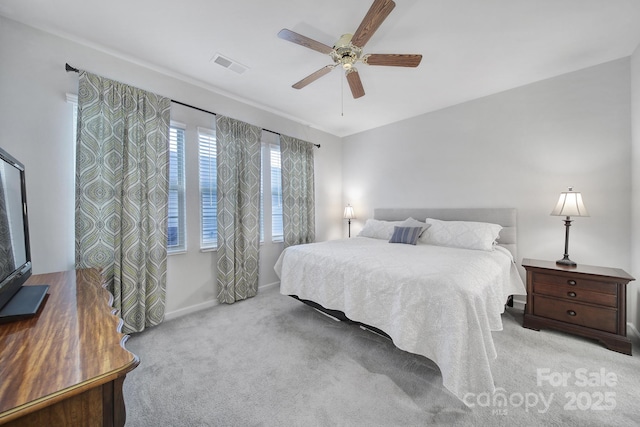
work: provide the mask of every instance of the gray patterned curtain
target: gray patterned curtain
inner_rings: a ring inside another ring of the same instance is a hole
[[[217,209],[218,244],[217,277],[219,287],[218,302],[230,304],[256,295],[258,286],[259,252],[260,231],[259,226],[260,204],[261,150],[261,128],[218,115],[216,121],[217,165],[217,190],[218,194]]]
[[[314,144],[281,134],[280,143],[281,151],[283,208],[284,247],[300,244],[315,242],[315,204],[314,181]]]
[[[114,297],[114,306],[124,321],[123,333],[138,332],[160,323],[164,317],[166,278],[168,194],[168,138],[170,114],[170,99],[81,71],[79,79],[76,184],[76,268],[98,267],[103,269],[108,286]]]

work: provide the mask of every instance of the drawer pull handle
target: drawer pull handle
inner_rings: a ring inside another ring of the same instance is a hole
[[[567,283],[572,286],[574,286],[578,283],[574,280],[568,280]]]
[[[573,310],[569,310],[568,309],[567,314],[571,316],[576,316],[576,312]]]
[[[574,292],[569,292],[567,293],[569,297],[575,297],[578,295]]]

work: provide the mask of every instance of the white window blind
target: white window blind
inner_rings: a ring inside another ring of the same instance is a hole
[[[268,149],[263,140],[261,150],[261,167],[260,192],[260,211],[259,215],[260,237],[260,243],[264,243],[265,231],[265,226],[264,219],[266,206],[265,205],[264,197],[264,193],[265,169],[265,150]],[[264,138],[264,131],[263,136]]]
[[[272,215],[272,241],[277,242],[283,241],[283,229],[282,190],[281,167],[281,163],[280,146],[275,144],[270,144],[270,159],[271,181],[271,203]]]
[[[184,251],[186,248],[185,229],[186,231],[185,198],[185,159],[184,152],[185,132],[184,128],[172,125],[170,128],[169,139],[169,170],[168,233],[167,248],[168,252]]]
[[[199,142],[199,167],[201,222],[201,249],[217,248],[217,168],[216,145],[215,131],[208,129],[198,128]]]

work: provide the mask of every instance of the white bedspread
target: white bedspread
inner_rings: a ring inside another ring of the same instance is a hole
[[[398,348],[427,357],[438,365],[442,373],[444,386],[462,401],[466,393],[494,392],[495,388],[491,371],[491,363],[497,356],[490,331],[502,330],[501,314],[508,295],[526,295],[526,290],[510,254],[505,248],[497,247],[493,252],[426,245],[391,244],[384,240],[357,237],[348,239],[294,246],[285,249],[276,263],[275,270],[281,280],[280,293],[317,302],[326,308],[343,311],[348,318],[380,329],[388,334]]]

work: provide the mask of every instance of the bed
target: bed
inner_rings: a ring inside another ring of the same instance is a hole
[[[509,296],[527,294],[514,262],[516,258],[516,210],[508,208],[492,209],[375,209],[373,220],[368,220],[358,237],[289,247],[285,249],[276,263],[275,270],[281,280],[280,293],[292,296],[344,319],[362,324],[391,338],[398,348],[427,357],[436,363],[441,370],[444,386],[462,401],[468,393],[491,393],[496,391],[490,365],[497,356],[491,333],[502,330],[502,314]],[[415,245],[414,235],[404,244],[389,244],[388,232],[393,229],[391,240],[396,239],[398,234],[415,231],[416,221],[429,223]],[[460,237],[460,227],[467,227],[482,237]],[[492,233],[498,237],[486,247],[487,236]],[[452,240],[451,233],[459,235]]]

